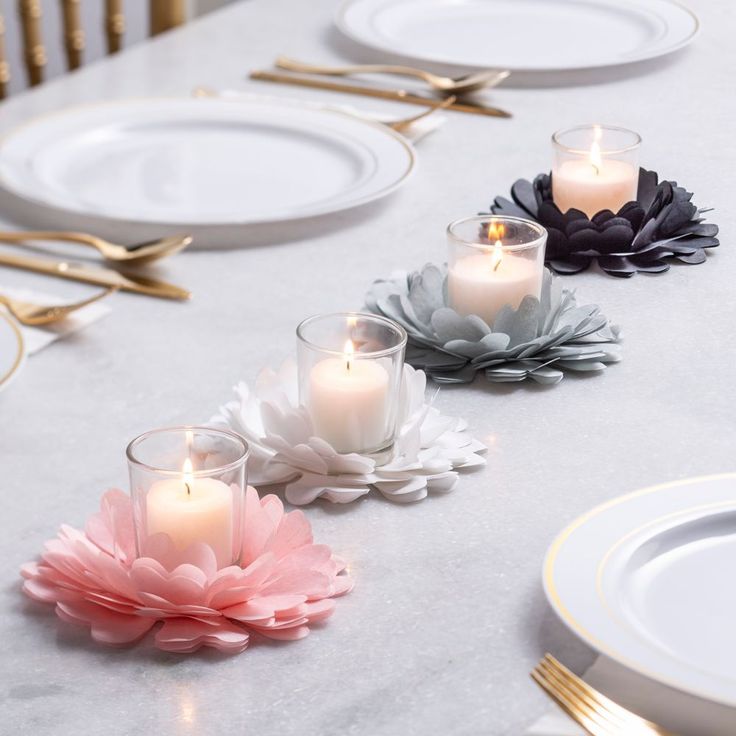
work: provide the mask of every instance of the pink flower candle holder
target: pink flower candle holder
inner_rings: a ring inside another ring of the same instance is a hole
[[[204,543],[212,549],[219,569],[239,562],[243,517],[243,493],[247,483],[246,468],[248,445],[244,439],[232,432],[206,427],[185,426],[150,431],[132,440],[127,449],[136,543],[139,556],[153,558],[165,564],[185,559],[190,547]]]
[[[328,618],[336,608],[333,598],[351,591],[352,579],[343,573],[346,563],[333,555],[329,546],[314,543],[309,522],[301,511],[285,513],[281,501],[273,494],[260,499],[256,490],[248,487],[244,495],[244,519],[241,549],[237,552],[242,564],[219,569],[213,549],[203,542],[189,546],[178,564],[137,556],[131,498],[120,490],[110,490],[102,496],[100,512],[89,518],[83,532],[63,524],[57,537],[47,542],[40,560],[22,565],[23,591],[34,600],[55,605],[57,615],[64,621],[87,626],[96,642],[116,646],[135,643],[157,626],[153,644],[161,650],[188,654],[202,647],[212,647],[230,655],[245,650],[253,633],[277,640],[298,640],[308,635],[312,624]]]

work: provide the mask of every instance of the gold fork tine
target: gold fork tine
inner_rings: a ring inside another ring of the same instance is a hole
[[[621,728],[643,726],[647,728],[657,727],[616,703],[597,691],[563,665],[556,659],[547,653],[540,665],[547,668],[561,680],[585,702],[591,707],[605,713],[611,722]]]
[[[537,665],[537,669],[545,675],[548,681],[569,699],[592,720],[608,733],[613,734],[625,734],[630,735],[629,725],[625,722],[612,719],[609,713],[605,710],[597,707],[596,703],[588,699],[581,697],[580,693],[563,678],[546,668],[543,661]]]
[[[602,723],[614,733],[644,736],[675,736],[669,732],[653,723],[644,719],[621,706],[600,693],[565,667],[548,653],[537,666],[536,671],[557,690],[561,692],[580,709],[594,716],[597,722]]]
[[[616,736],[616,734],[589,715],[589,710],[581,708],[577,700],[555,682],[549,678],[547,672],[538,665],[531,673],[532,678],[540,687],[569,717],[583,728],[590,736]]]
[[[614,726],[622,729],[632,722],[633,717],[639,719],[628,711],[626,711],[603,696],[596,698],[596,692],[565,668],[556,660],[548,655],[537,665],[551,677],[587,707],[594,711],[598,712]]]
[[[626,709],[596,690],[568,669],[548,653],[543,661],[569,683],[570,687],[574,688],[592,705],[609,713],[611,720],[620,722],[628,728],[640,728],[642,734],[656,734],[660,736],[675,736],[672,733]]]

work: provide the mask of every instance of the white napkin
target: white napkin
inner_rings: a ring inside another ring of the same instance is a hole
[[[231,89],[213,90],[208,90],[206,95],[225,99],[260,102],[269,101],[281,104],[290,104],[315,109],[334,110],[348,113],[357,117],[376,122],[389,123],[397,118],[384,115],[385,113],[365,111],[346,104],[328,104],[316,103],[311,101],[297,100],[251,93]],[[400,134],[415,143],[443,125],[447,119],[439,111],[418,120]]]
[[[107,315],[111,310],[109,306],[100,302],[95,302],[80,309],[62,321],[42,327],[31,327],[19,324],[23,338],[27,355],[34,354],[53,342],[81,329]],[[57,296],[30,289],[0,286],[0,292],[12,298],[42,304],[62,304],[69,301]]]
[[[616,702],[653,722],[682,736],[733,736],[736,732],[736,710],[681,693],[635,673],[610,659],[600,656],[583,676],[586,682]],[[540,719],[526,732],[527,736],[585,736],[585,731],[579,727],[558,708],[554,709]]]

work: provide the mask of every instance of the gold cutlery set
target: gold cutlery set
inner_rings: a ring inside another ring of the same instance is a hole
[[[44,305],[32,304],[0,295],[0,302],[19,322],[29,325],[47,324],[63,319],[73,312],[118,290],[171,299],[187,299],[192,295],[187,290],[130,269],[182,251],[192,241],[190,236],[173,236],[131,246],[116,244],[87,233],[43,231],[0,231],[0,242],[38,250],[38,241],[75,243],[96,249],[113,268],[72,261],[0,252],[0,265],[104,287],[103,291],[84,301],[62,305]],[[276,71],[252,71],[250,79],[328,90],[420,105],[427,108],[418,114],[384,123],[398,132],[404,132],[419,120],[441,109],[495,117],[510,117],[509,113],[467,97],[472,93],[493,87],[508,77],[509,72],[502,70],[490,70],[455,78],[443,76],[412,67],[383,65],[354,65],[343,67],[320,66],[296,61],[280,55],[275,62]],[[430,95],[419,94],[402,89],[385,88],[327,80],[323,76],[340,77],[363,74],[386,74],[419,79],[429,87]],[[216,92],[201,86],[194,93],[200,96],[217,96]]]
[[[510,75],[507,70],[488,70],[455,78],[438,75],[412,67],[371,64],[340,67],[320,66],[300,62],[284,56],[278,56],[273,65],[280,71],[253,70],[248,77],[255,80],[306,87],[426,106],[432,108],[428,113],[439,107],[438,99],[453,97],[453,101],[440,107],[459,112],[496,117],[509,118],[512,114],[499,108],[487,105],[469,96],[473,93],[496,86]],[[342,77],[363,74],[382,74],[416,78],[429,86],[431,93],[436,93],[441,97],[419,94],[403,89],[386,88],[328,80],[322,77]]]
[[[156,297],[185,300],[191,297],[190,292],[178,286],[153,278],[132,270],[121,270],[72,261],[21,255],[0,252],[0,266],[6,266],[104,287],[104,290],[89,298],[75,303],[60,305],[38,305],[0,295],[0,303],[22,324],[33,326],[45,325],[64,319],[70,314],[118,290],[122,290]],[[86,233],[43,231],[0,231],[0,242],[36,249],[38,241],[67,242],[95,248],[109,264],[116,265],[139,266],[175,254],[189,245],[193,239],[189,236],[173,236],[129,246],[120,245]]]
[[[73,312],[118,290],[164,298],[184,300],[192,296],[187,290],[130,269],[182,251],[192,241],[190,236],[174,236],[130,246],[116,244],[87,233],[43,231],[0,231],[0,242],[38,250],[38,241],[75,243],[96,249],[112,268],[71,261],[0,252],[0,265],[104,287],[103,291],[83,301],[61,305],[37,305],[0,295],[0,303],[20,322],[27,325],[44,325],[63,319]],[[300,62],[280,55],[273,64],[278,71],[259,70],[251,72],[250,79],[313,88],[421,105],[427,108],[418,114],[383,123],[398,132],[404,132],[419,120],[441,109],[495,117],[511,117],[508,112],[485,104],[467,95],[494,87],[508,77],[509,72],[504,70],[489,70],[454,78],[438,75],[418,68],[377,64],[339,67],[323,66]],[[418,79],[429,87],[430,94],[425,95],[402,89],[386,88],[328,80],[322,77],[343,77],[363,74],[385,74]],[[194,93],[200,96],[217,96],[218,92],[200,86]]]

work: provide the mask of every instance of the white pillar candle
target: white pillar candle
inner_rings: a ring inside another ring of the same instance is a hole
[[[459,258],[449,270],[448,279],[448,293],[450,306],[461,315],[475,314],[481,318],[491,327],[499,311],[507,304],[517,309],[525,296],[530,295],[540,298],[543,273],[535,259],[502,252],[501,245],[497,243],[492,253],[478,253]]]
[[[635,200],[638,187],[638,169],[629,163],[607,157],[601,153],[599,141],[602,132],[600,126],[594,126],[594,139],[587,158],[563,160],[553,169],[552,187],[553,201],[563,213],[572,208],[580,210],[590,217],[603,210],[610,210],[615,213],[627,202]]]
[[[388,421],[389,373],[377,360],[354,359],[352,343],[348,340],[344,358],[327,358],[317,363],[311,370],[309,380],[309,409],[316,435],[329,442],[336,451],[343,453],[379,449],[385,441]]]
[[[181,478],[158,481],[151,486],[146,496],[146,530],[148,537],[161,532],[168,535],[177,550],[183,551],[195,543],[205,543],[213,549],[219,567],[230,565],[233,560],[233,503],[232,490],[222,481],[212,478],[193,478],[191,461],[187,458]]]
[[[638,173],[635,168],[624,162],[614,160],[604,161],[598,170],[587,162],[570,160],[562,163],[553,173],[553,198],[556,205],[563,213],[572,208],[582,210],[589,218],[600,211],[608,209],[615,213],[625,204],[636,199],[638,184]]]

